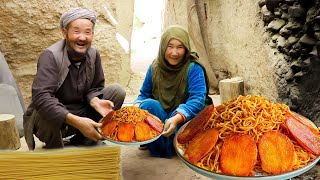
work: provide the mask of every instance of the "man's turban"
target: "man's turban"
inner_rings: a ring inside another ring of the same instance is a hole
[[[93,24],[94,27],[96,21],[96,17],[95,13],[87,9],[81,8],[73,8],[62,14],[62,16],[60,18],[60,28],[62,29],[64,28],[71,22],[78,19],[86,19],[90,20]]]

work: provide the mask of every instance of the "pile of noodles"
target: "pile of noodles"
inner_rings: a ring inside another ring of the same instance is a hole
[[[137,107],[133,106],[126,106],[116,111],[111,120],[115,121],[118,123],[115,129],[107,138],[117,141],[118,141],[117,135],[118,131],[119,123],[130,123],[134,125],[135,125],[139,122],[144,121],[145,119],[149,114],[150,113],[146,110],[143,110]],[[156,131],[152,128],[150,126],[150,139],[157,137],[160,133]]]
[[[290,110],[287,105],[271,102],[259,96],[253,95],[249,95],[247,96],[240,96],[237,98],[214,108],[212,115],[203,130],[210,128],[215,128],[219,130],[219,138],[213,149],[203,158],[197,164],[197,166],[210,171],[221,173],[221,170],[219,166],[219,159],[223,143],[226,138],[233,133],[237,133],[251,135],[257,144],[263,133],[273,130],[277,130],[286,135],[289,134],[285,131],[284,124],[286,119],[284,115]],[[296,160],[293,169],[297,169],[306,165],[311,162],[318,157],[308,152],[303,148],[294,140],[291,139],[294,145]],[[255,172],[265,173],[262,169],[260,160],[258,155],[257,162],[253,170]],[[178,145],[184,150],[187,148],[188,144],[184,145]]]

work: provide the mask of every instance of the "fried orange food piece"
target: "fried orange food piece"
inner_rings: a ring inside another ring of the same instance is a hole
[[[294,146],[291,140],[285,135],[278,131],[269,131],[264,134],[260,139],[258,143],[259,154],[260,156],[262,169],[267,172],[273,174],[279,174],[287,172],[293,170],[295,155]]]
[[[253,138],[249,135],[235,133],[227,137],[224,142],[221,151],[220,162],[220,166],[222,173],[230,175],[239,176],[249,176],[255,165],[257,160],[257,155],[258,153],[256,144]]]
[[[317,135],[319,134],[319,130],[318,128],[312,121],[305,117],[295,112],[291,111],[291,114],[298,120],[303,124],[307,126],[313,133]]]
[[[208,129],[201,133],[198,133],[195,137],[190,143],[185,152],[184,157],[190,161],[191,163],[196,165],[197,162],[201,159],[208,153],[209,153],[212,148],[213,148],[217,141],[218,140],[219,132],[218,130],[211,128]]]
[[[290,132],[300,145],[303,147],[308,151],[315,155],[320,155],[320,138],[316,135],[305,125],[295,118],[287,115],[286,121],[286,125]]]
[[[107,122],[108,124],[108,121],[111,121],[113,116],[115,112],[116,111],[112,111],[110,112],[105,116],[103,117],[101,121],[103,127]]]
[[[196,116],[192,119],[190,120],[188,124],[182,132],[178,135],[177,140],[180,144],[184,144],[188,142],[193,139],[196,135],[206,124],[210,118],[214,109],[214,105],[210,105],[205,108]]]
[[[103,127],[102,125],[102,131],[101,133],[105,136],[107,137],[108,136],[113,132],[117,125],[117,122],[113,120],[108,120],[110,121],[106,121],[106,124],[105,122]]]
[[[126,142],[132,142],[134,135],[134,125],[129,123],[125,123],[121,122],[120,124],[119,122],[119,129],[118,127],[117,137],[119,141]]]
[[[149,113],[149,114],[145,119],[145,120],[152,128],[158,132],[160,132],[160,134],[163,130],[164,126],[160,119],[157,117]]]
[[[135,126],[135,137],[136,141],[145,141],[151,139],[150,132],[150,126],[147,124],[143,122],[138,122]]]

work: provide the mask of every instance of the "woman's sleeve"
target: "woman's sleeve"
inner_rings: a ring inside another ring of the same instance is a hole
[[[141,90],[140,88],[140,93],[137,98],[134,102],[134,104],[139,103],[141,103],[143,100],[154,97],[152,95],[152,74],[151,69],[152,69],[151,67],[153,66],[150,65],[146,74],[146,76],[142,85]]]
[[[188,94],[187,99],[185,104],[180,104],[173,114],[179,113],[184,116],[185,116],[186,120],[187,121],[191,120],[194,117],[205,107],[206,91],[207,92],[205,79],[204,72],[201,66],[196,63],[195,63],[193,67],[190,70],[188,74],[188,90],[187,94]]]

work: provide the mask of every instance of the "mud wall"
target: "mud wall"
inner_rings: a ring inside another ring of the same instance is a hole
[[[126,87],[130,79],[130,46],[134,1],[127,1],[105,0],[73,0],[69,1],[65,0],[57,1],[57,3],[52,3],[52,1],[40,0],[31,0],[27,1],[13,0],[6,1],[0,1],[0,50],[4,55],[11,70],[19,85],[27,105],[30,101],[31,93],[31,86],[33,78],[36,72],[36,64],[38,57],[43,50],[55,42],[62,38],[59,28],[59,19],[61,14],[66,10],[72,7],[84,7],[95,11],[97,16],[97,23],[95,29],[95,34],[93,44],[100,52],[102,59],[106,80],[106,84],[117,82]]]
[[[204,19],[199,23],[203,34],[206,34],[204,40],[208,54],[208,59],[218,81],[227,78],[238,76],[243,77],[245,84],[245,94],[256,94],[261,95],[271,100],[276,100],[278,96],[276,85],[273,75],[274,74],[272,66],[273,60],[269,55],[269,48],[265,42],[263,21],[259,15],[260,9],[256,1],[248,0],[235,1],[231,0],[204,0],[196,5],[202,6],[198,12]],[[187,18],[190,14],[191,8],[184,0],[168,0],[166,5],[164,25],[179,24],[186,27],[188,23]]]
[[[199,23],[203,33],[207,35],[206,46],[210,64],[218,80],[238,76],[243,77],[245,84],[245,94],[255,94],[260,95],[270,100],[289,105],[291,109],[300,113],[320,125],[319,118],[320,117],[319,80],[320,63],[318,50],[320,50],[319,40],[320,28],[319,0],[308,1],[296,0],[262,0],[258,1],[246,0],[205,0],[197,4],[202,10],[197,12],[205,19]],[[190,14],[190,6],[183,0],[167,0],[166,15],[164,26],[175,24],[179,24],[187,27],[188,23],[187,18]]]

